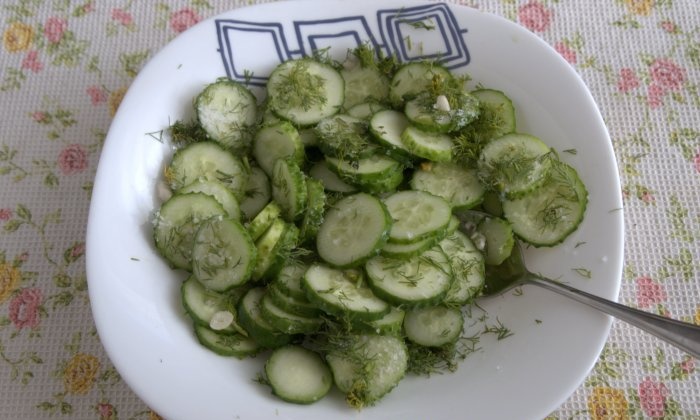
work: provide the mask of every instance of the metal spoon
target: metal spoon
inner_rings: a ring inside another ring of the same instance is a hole
[[[574,288],[536,273],[529,271],[524,263],[519,245],[515,245],[513,249],[511,256],[499,266],[487,266],[486,275],[485,295],[501,294],[515,287],[530,284],[547,289],[587,305],[624,321],[649,333],[681,349],[697,359],[700,359],[700,326],[675,320],[628,307]]]

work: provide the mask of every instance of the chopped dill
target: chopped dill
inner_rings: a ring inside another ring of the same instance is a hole
[[[513,332],[502,324],[500,320],[497,319],[495,325],[485,325],[483,333],[495,334],[499,341],[504,339],[514,334]]]
[[[244,80],[245,84],[249,84],[252,79],[254,75],[254,72],[250,70],[246,69],[244,71]]]
[[[327,102],[326,93],[323,88],[324,84],[324,79],[320,75],[309,72],[309,65],[310,61],[302,59],[293,61],[287,62],[285,67],[280,70],[279,78],[273,86],[268,87],[268,89],[276,92],[271,101],[271,106],[275,109],[302,108],[305,112],[317,106],[322,106]]]
[[[573,148],[571,149],[567,149],[562,151],[562,152],[567,153],[574,155],[578,154],[577,153],[577,149]]]
[[[173,143],[177,146],[185,146],[192,143],[202,141],[207,139],[207,133],[197,121],[186,122],[178,120],[168,127],[168,131],[171,137]]]
[[[572,271],[573,271],[585,278],[589,279],[592,278],[592,274],[591,270],[584,268],[573,268]]]
[[[409,25],[415,29],[434,30],[436,27],[431,18],[427,18],[428,24],[425,19],[411,21],[404,19],[400,19],[398,23],[403,23]]]
[[[359,61],[362,67],[371,68],[375,69],[385,76],[390,78],[396,71],[399,66],[399,61],[393,56],[387,56],[380,50],[376,50],[368,43],[363,43],[353,50],[351,52]]]
[[[463,360],[470,354],[478,350],[479,335],[468,337],[461,337],[454,343],[439,347],[427,347],[415,344],[409,341],[406,342],[409,356],[407,371],[410,373],[429,376],[433,374],[440,374],[450,372],[454,372],[458,369],[459,363]]]

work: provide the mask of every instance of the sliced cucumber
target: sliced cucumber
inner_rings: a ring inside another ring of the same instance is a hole
[[[353,66],[355,67],[341,69],[341,74],[345,82],[345,98],[343,108],[347,110],[359,104],[369,101],[374,101],[381,102],[386,100],[389,94],[389,80],[378,70],[373,67]]]
[[[265,294],[265,289],[261,287],[250,289],[241,300],[238,306],[238,318],[241,325],[252,339],[262,347],[273,348],[288,344],[293,336],[282,333],[277,330],[262,317],[261,310],[261,301]]]
[[[303,286],[303,282],[304,276],[309,266],[295,261],[291,261],[284,265],[284,266],[280,271],[274,281],[274,286],[291,298],[302,300],[306,300],[306,292]]]
[[[476,119],[479,114],[479,102],[475,97],[464,91],[458,91],[447,94],[436,94],[425,92],[405,103],[405,115],[412,124],[423,130],[431,132],[450,133],[461,129]]]
[[[363,102],[356,105],[346,110],[347,114],[353,117],[358,118],[364,120],[368,120],[376,113],[383,110],[388,108],[384,105],[379,103],[373,102]]]
[[[410,243],[444,232],[448,225],[452,216],[450,205],[442,198],[423,191],[407,190],[396,192],[383,200],[394,222],[389,233],[389,239],[396,243]]]
[[[390,109],[377,112],[371,117],[370,124],[370,131],[376,140],[386,148],[396,155],[401,157],[408,158],[412,155],[403,141],[401,137],[403,133],[410,123],[403,113]]]
[[[304,243],[314,240],[323,221],[326,205],[326,197],[322,182],[312,178],[306,178],[307,196],[306,210],[303,216],[300,228],[300,242]]]
[[[440,241],[442,235],[433,235],[416,241],[408,243],[401,243],[387,242],[381,249],[380,254],[386,257],[400,259],[406,259],[421,254],[435,245]]]
[[[212,322],[219,314],[228,313],[232,315],[236,314],[236,305],[240,298],[240,290],[233,293],[221,293],[206,289],[193,275],[181,284],[181,300],[186,311],[196,323],[211,328]],[[230,334],[242,331],[235,316],[229,317],[230,322],[225,325],[214,325],[219,333],[225,333]]]
[[[339,390],[346,394],[346,401],[352,406],[358,409],[363,407],[372,405],[395,387],[404,376],[408,365],[408,352],[403,339],[390,335],[369,335],[355,335],[347,337],[327,354],[326,359],[332,371],[335,383]]]
[[[329,314],[352,319],[372,320],[381,318],[390,311],[390,306],[384,301],[376,297],[363,281],[364,277],[361,271],[356,269],[342,270],[319,264],[312,264],[304,275],[304,287],[307,291],[307,295],[310,301]]]
[[[403,335],[403,325],[405,314],[406,312],[393,306],[390,311],[382,317],[376,320],[364,321],[358,321],[353,324],[353,328],[362,332],[372,333],[382,335],[392,335],[399,336]]]
[[[401,136],[401,140],[408,150],[414,155],[418,157],[436,162],[448,162],[452,160],[452,151],[454,144],[451,138],[446,134],[427,132],[409,124],[403,132]]]
[[[260,351],[260,347],[254,340],[239,333],[229,334],[224,334],[210,329],[202,325],[194,324],[194,330],[195,334],[200,344],[219,355],[228,357],[232,356],[241,359],[247,357],[253,356]]]
[[[515,133],[506,135],[491,141],[482,150],[478,162],[479,178],[492,189],[505,193],[508,198],[515,198],[533,190],[541,185],[547,180],[554,158],[550,147],[536,137],[525,134]]]
[[[232,219],[216,218],[210,218],[201,225],[195,237],[192,253],[192,262],[193,272],[197,278],[206,288],[216,291],[224,291],[236,286],[240,286],[250,279],[257,260],[257,249],[245,228],[238,222]]]
[[[390,303],[407,307],[429,306],[441,302],[451,285],[453,279],[450,265],[442,249],[437,246],[421,254],[405,260],[392,259],[381,256],[375,257],[367,261],[365,267],[368,277],[370,287],[378,297]]]
[[[340,109],[344,101],[344,81],[339,72],[329,65],[310,59],[306,59],[290,60],[279,65],[270,76],[267,87],[270,108],[274,113],[298,126],[309,126],[337,113]]]
[[[300,315],[292,313],[278,306],[271,297],[268,292],[262,298],[260,306],[262,316],[268,323],[281,332],[288,334],[305,334],[317,331],[323,323],[322,319],[317,317]]]
[[[479,117],[474,123],[477,127],[477,134],[486,141],[498,138],[506,134],[515,132],[516,128],[516,123],[515,110],[512,101],[503,92],[492,89],[479,89],[470,93],[479,100],[480,108],[480,113]]]
[[[288,345],[274,350],[265,364],[265,375],[275,395],[286,401],[299,404],[309,404],[317,401],[324,397],[331,389],[333,382],[332,374],[329,367],[318,354],[298,345]]]
[[[366,186],[385,180],[396,172],[402,170],[401,164],[397,161],[387,156],[380,154],[375,154],[369,157],[361,159],[355,162],[346,161],[330,157],[325,157],[329,168],[337,174],[344,181],[354,185]]]
[[[267,290],[267,295],[271,299],[273,304],[282,311],[302,317],[317,317],[321,312],[317,306],[311,303],[305,295],[301,298],[296,297],[286,294],[285,290],[279,286],[279,283],[273,282]]]
[[[232,191],[219,181],[213,180],[198,180],[178,190],[178,193],[189,193],[200,192],[214,197],[222,206],[226,212],[229,218],[238,220],[241,216],[241,210],[238,201]]]
[[[511,222],[515,234],[525,241],[536,246],[553,246],[561,242],[577,228],[583,219],[588,200],[588,193],[574,168],[561,162],[556,162],[551,173],[549,180],[541,187],[517,199],[503,201],[503,209],[505,218]]]
[[[310,169],[309,174],[312,178],[316,179],[322,182],[325,189],[329,191],[344,193],[351,193],[357,191],[356,187],[343,181],[336,173],[330,170],[326,161],[324,160],[315,163]]]
[[[246,220],[252,220],[269,202],[271,198],[271,189],[269,179],[263,170],[256,166],[251,166],[249,178],[245,188],[244,196],[240,202],[240,210]]]
[[[207,86],[195,99],[195,107],[198,119],[202,127],[206,132],[209,138],[216,141],[226,148],[241,151],[247,149],[250,144],[251,135],[250,130],[258,122],[257,109],[257,102],[255,96],[243,85],[230,79],[222,78]]]
[[[160,253],[173,267],[188,270],[192,269],[192,250],[197,229],[205,220],[215,216],[225,216],[226,212],[221,205],[214,197],[201,193],[189,193],[187,194],[175,194],[160,207],[154,222],[154,239],[156,247]]]
[[[292,222],[301,217],[306,208],[307,200],[307,185],[305,180],[305,176],[298,164],[293,158],[288,158],[284,159],[279,159],[274,163],[272,178],[272,197],[282,210],[282,215],[288,222]]]
[[[445,162],[429,162],[421,165],[414,173],[410,182],[411,188],[428,192],[441,197],[448,201],[454,209],[466,209],[474,207],[482,201],[485,191],[480,181],[476,170],[455,163]]]
[[[256,161],[268,176],[272,177],[274,164],[278,159],[291,158],[299,165],[303,164],[304,160],[304,146],[298,131],[290,122],[283,121],[273,124],[264,126],[257,132],[254,138],[252,153]]]
[[[402,108],[405,100],[410,99],[427,90],[432,83],[434,78],[453,78],[448,70],[436,63],[432,62],[419,61],[403,65],[394,75],[392,79],[389,97],[395,108]]]
[[[441,347],[455,342],[459,337],[462,331],[464,319],[461,310],[454,308],[450,308],[443,306],[433,306],[435,307],[419,308],[407,311],[404,321],[404,330],[408,339],[417,344],[428,347]]]
[[[250,222],[247,227],[248,233],[253,241],[257,241],[280,216],[282,211],[276,202],[269,202]]]
[[[484,257],[483,255],[466,235],[460,231],[455,231],[442,240],[439,244],[449,261],[452,271],[454,279],[452,284],[445,297],[443,303],[449,306],[458,306],[465,305],[479,294],[483,288],[485,279],[484,272],[485,272]]]
[[[491,265],[499,265],[509,256],[515,243],[512,227],[510,223],[503,219],[495,217],[485,217],[477,226],[477,232],[481,234],[485,239],[486,243],[485,250],[485,263]]]
[[[377,146],[371,142],[366,121],[343,114],[338,114],[320,121],[316,126],[315,131],[318,141],[318,147],[325,155],[337,158],[343,160],[355,161],[362,158],[368,157],[376,152]]]
[[[175,191],[198,180],[218,180],[229,188],[237,198],[243,197],[249,174],[249,168],[243,161],[216,143],[207,141],[192,143],[176,152],[170,164],[166,170],[166,178],[171,188]]]
[[[284,222],[282,219],[276,219],[260,238],[256,242],[256,246],[258,254],[258,260],[252,275],[253,280],[271,279],[275,277],[283,267],[290,254],[291,250],[295,248],[298,242],[299,229],[293,224]]]
[[[392,225],[391,217],[384,204],[376,198],[368,194],[358,193],[340,200],[326,213],[325,219],[319,229],[316,243],[319,256],[325,261],[336,267],[347,267],[360,265],[367,259],[377,254],[385,243]]]

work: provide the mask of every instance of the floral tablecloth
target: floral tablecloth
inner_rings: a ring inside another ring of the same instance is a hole
[[[86,223],[93,179],[102,143],[121,98],[140,68],[166,43],[198,21],[221,12],[262,1],[172,0],[146,1],[120,0],[5,0],[0,7],[2,42],[0,50],[0,313],[0,419],[76,418],[127,419],[159,418],[122,381],[101,346],[92,320],[84,264]],[[622,180],[626,226],[625,270],[619,300],[625,304],[700,325],[700,4],[695,0],[465,0],[460,3],[504,16],[531,30],[553,46],[582,76],[600,107],[614,143]],[[695,359],[617,320],[598,362],[580,387],[549,417],[553,419],[700,418],[700,370]]]

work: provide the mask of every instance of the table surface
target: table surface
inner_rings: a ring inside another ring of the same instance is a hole
[[[159,418],[122,381],[101,347],[92,319],[84,264],[85,234],[91,190],[101,146],[120,99],[141,67],[164,45],[195,22],[229,9],[263,1],[169,0],[138,2],[127,0],[92,1],[7,0],[0,8],[2,43],[0,50],[0,311],[0,419],[77,418]],[[601,109],[615,148],[623,188],[626,241],[624,272],[619,301],[630,306],[700,325],[700,9],[696,0],[608,0],[604,1],[512,0],[465,0],[460,3],[501,15],[528,28],[554,47],[580,74]],[[700,418],[700,374],[693,358],[628,325],[615,321],[602,355],[584,382],[549,418],[555,419]]]

